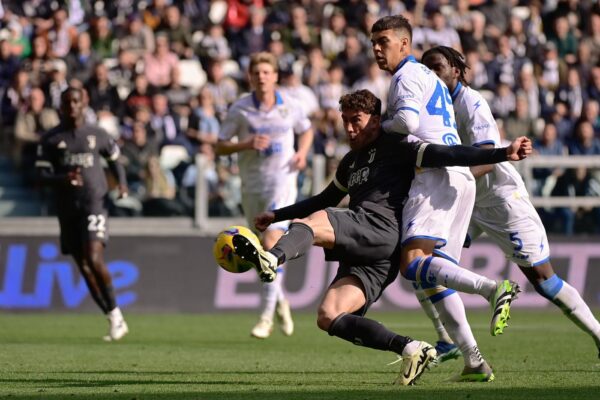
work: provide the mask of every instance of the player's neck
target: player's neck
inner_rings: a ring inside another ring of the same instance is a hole
[[[261,105],[268,109],[272,108],[275,105],[276,101],[276,95],[275,91],[263,92],[255,91],[255,97]]]
[[[85,121],[83,117],[79,118],[70,120],[65,120],[64,125],[65,123],[65,126],[71,129],[77,129],[81,127],[85,124]]]

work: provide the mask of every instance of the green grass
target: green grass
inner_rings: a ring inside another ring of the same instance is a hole
[[[99,315],[64,314],[6,315],[0,316],[0,398],[17,399],[223,399],[342,399],[346,400],[387,399],[500,399],[505,400],[528,399],[600,399],[600,361],[592,341],[556,310],[540,312],[514,311],[510,326],[503,336],[492,338],[488,332],[488,313],[469,312],[469,317],[482,352],[496,370],[496,381],[489,383],[448,383],[443,381],[463,368],[460,360],[451,361],[425,373],[415,387],[395,387],[390,384],[395,378],[399,365],[385,366],[395,359],[394,354],[359,347],[329,336],[316,328],[313,314],[296,314],[296,334],[289,339],[276,331],[269,340],[261,341],[249,338],[249,330],[257,317],[253,314],[188,315],[127,315],[131,333],[120,343],[103,343],[100,338],[105,333],[106,321]],[[371,313],[371,316],[396,331],[435,342],[435,333],[421,312]]]

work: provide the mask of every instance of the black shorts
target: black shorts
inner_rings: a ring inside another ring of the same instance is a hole
[[[335,244],[333,249],[325,249],[325,257],[327,261],[338,261],[350,265],[369,265],[374,262],[390,258],[400,250],[400,235],[396,221],[389,221],[372,213],[368,213],[361,209],[357,211],[343,208],[326,208],[326,212],[335,234]]]
[[[91,241],[96,240],[101,241],[105,246],[108,240],[107,220],[108,212],[104,201],[90,203],[84,208],[75,208],[68,210],[59,211],[58,217],[60,228],[60,240],[62,253],[75,255],[81,253],[85,245]]]
[[[373,303],[379,299],[386,287],[396,280],[399,273],[399,252],[390,258],[374,262],[368,265],[350,265],[341,263],[336,275],[331,284],[346,276],[356,276],[362,283],[366,300],[364,306],[352,314],[360,316],[364,315]]]

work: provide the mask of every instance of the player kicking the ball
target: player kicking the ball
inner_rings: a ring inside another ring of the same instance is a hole
[[[320,194],[288,207],[262,213],[255,218],[256,229],[262,230],[279,221],[294,219],[288,231],[269,252],[257,247],[243,235],[233,236],[233,243],[237,254],[253,263],[261,275],[275,274],[278,265],[304,254],[313,244],[324,248],[327,261],[340,261],[340,266],[319,307],[317,323],[320,328],[332,335],[354,343],[375,349],[393,351],[402,357],[401,371],[396,382],[403,385],[413,384],[437,353],[429,344],[396,334],[379,323],[364,317],[370,305],[380,297],[383,291],[398,275],[400,251],[399,223],[402,211],[401,205],[408,194],[414,174],[414,167],[440,167],[446,165],[474,165],[522,158],[531,151],[531,144],[527,138],[520,138],[506,149],[481,150],[462,146],[449,147],[418,142],[406,142],[401,135],[386,134],[381,131],[380,120],[381,101],[367,90],[361,90],[341,97],[340,103],[344,127],[352,150],[341,160],[333,182]],[[351,196],[349,209],[333,208],[347,195]]]

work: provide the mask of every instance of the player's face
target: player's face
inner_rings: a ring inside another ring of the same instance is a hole
[[[390,29],[373,33],[371,39],[372,47],[375,59],[380,69],[393,73],[396,68],[404,58],[410,54],[410,41],[407,35],[400,31],[395,31]]]
[[[250,81],[252,86],[257,92],[262,93],[267,93],[275,90],[275,86],[278,78],[278,74],[277,73],[271,64],[265,63],[259,63],[252,68],[250,75]]]
[[[67,118],[73,120],[77,120],[82,116],[84,107],[82,93],[77,90],[69,90],[64,96],[61,104],[63,115]]]
[[[368,114],[362,111],[350,110],[342,111],[342,118],[344,127],[348,140],[350,146],[352,150],[358,150],[364,147],[373,141],[376,137],[379,131],[379,125],[380,117],[375,115]]]
[[[429,55],[424,59],[422,60],[425,65],[435,73],[446,85],[452,91],[455,87],[458,81],[459,72],[457,68],[451,66],[449,62],[445,57],[438,53],[433,54]]]

